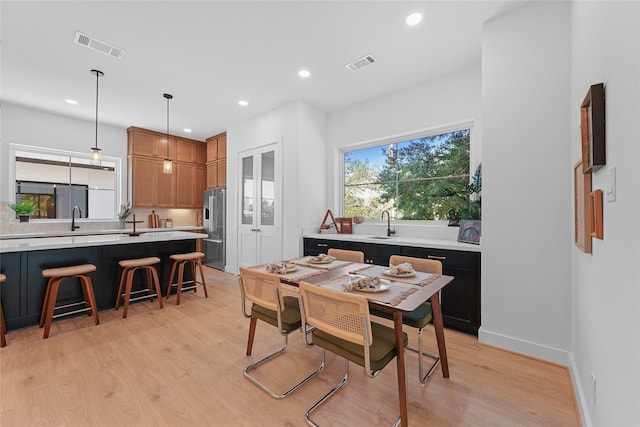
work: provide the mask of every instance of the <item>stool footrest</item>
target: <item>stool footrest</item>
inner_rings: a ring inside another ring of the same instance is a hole
[[[136,301],[149,298],[152,297],[157,297],[157,294],[155,293],[151,294],[149,294],[137,297],[131,298],[130,297],[129,302]]]
[[[52,318],[54,319],[70,315],[84,312],[91,311],[91,309],[90,307],[86,307],[86,308],[79,309],[68,312],[57,314],[53,315]],[[61,307],[56,307],[59,308]]]

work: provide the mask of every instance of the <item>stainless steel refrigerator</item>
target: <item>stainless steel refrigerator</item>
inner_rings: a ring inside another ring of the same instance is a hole
[[[214,189],[204,191],[204,209],[203,216],[204,232],[209,236],[204,239],[205,265],[224,271],[226,260],[226,189]]]

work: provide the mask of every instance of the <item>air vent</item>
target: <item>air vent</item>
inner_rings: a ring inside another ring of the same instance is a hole
[[[81,45],[110,56],[119,59],[125,54],[125,50],[94,38],[85,34],[78,32],[75,33],[74,42],[77,44]]]
[[[352,71],[357,71],[363,68],[376,62],[375,58],[370,54],[369,54],[357,59],[346,65],[346,69],[347,68]]]

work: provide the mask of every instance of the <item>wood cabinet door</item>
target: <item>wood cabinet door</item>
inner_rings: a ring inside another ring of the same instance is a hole
[[[194,191],[192,188],[195,183],[196,177],[196,167],[191,165],[182,164],[178,163],[176,166],[176,183],[177,187],[176,198],[177,207],[184,208],[192,207],[195,203],[194,198]]]
[[[217,160],[218,156],[217,151],[217,141],[218,141],[217,137],[211,137],[206,140],[207,150],[207,162],[211,162]]]
[[[159,160],[154,161],[156,165],[154,170],[156,177],[156,185],[155,189],[156,195],[156,206],[161,207],[175,207],[176,199],[176,173],[168,174],[163,173],[162,168],[163,161]],[[177,166],[174,163],[174,168]],[[152,193],[155,190],[151,190]]]
[[[157,169],[162,173],[162,163],[154,159],[141,157],[132,157],[132,174],[131,178],[132,182],[132,203],[133,207],[154,207],[157,195]]]
[[[226,160],[222,160],[224,161],[219,161],[217,167],[217,187],[226,187]]]
[[[227,157],[226,154],[227,150],[226,149],[227,142],[226,141],[226,133],[225,133],[221,135],[220,135],[217,140],[217,157],[218,159],[222,159]]]
[[[131,147],[130,154],[142,156],[152,157],[156,156],[155,136],[144,132],[132,131],[129,135]]]
[[[218,185],[218,164],[216,163],[212,163],[207,165],[206,182],[206,188],[210,189],[211,188],[216,188]]]
[[[207,161],[207,144],[203,143],[194,143],[195,151],[195,159],[194,159],[196,164],[205,165]]]
[[[182,140],[176,140],[176,160],[182,162],[195,163],[196,154],[195,151],[195,144],[191,142]]]
[[[203,193],[206,188],[207,172],[207,168],[204,166],[197,166],[195,169],[195,183],[192,187],[194,193],[193,198],[193,207],[198,208],[203,208]]]

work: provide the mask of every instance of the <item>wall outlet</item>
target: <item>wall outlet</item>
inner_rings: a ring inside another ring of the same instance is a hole
[[[596,406],[597,404],[597,386],[596,377],[594,373],[591,373],[591,381],[592,389],[593,405]]]
[[[609,202],[612,202],[616,200],[616,168],[611,168],[607,173],[607,183],[605,193],[606,200]]]

